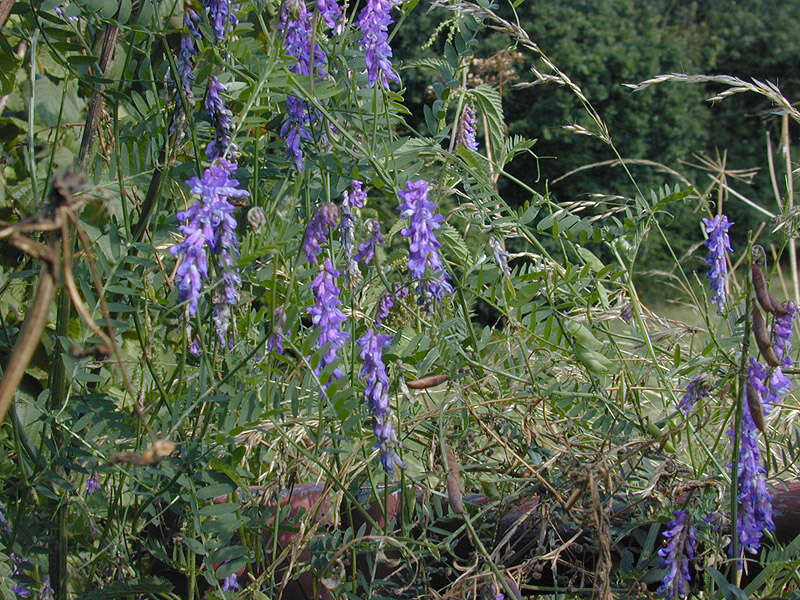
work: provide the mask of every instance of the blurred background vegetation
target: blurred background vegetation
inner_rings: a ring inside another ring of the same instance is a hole
[[[513,11],[507,4],[497,11],[512,23],[515,19],[548,56],[577,83],[608,125],[614,142],[624,159],[647,159],[683,173],[702,191],[712,182],[700,156],[709,158],[731,171],[759,168],[751,183],[736,180],[732,187],[750,199],[774,211],[776,205],[768,172],[765,130],[769,133],[780,178],[785,176],[777,147],[781,139],[781,117],[765,97],[744,93],[714,105],[705,100],[722,89],[718,86],[669,84],[634,93],[622,83],[634,83],[667,72],[721,74],[776,82],[790,100],[800,93],[800,39],[796,34],[800,16],[800,3],[764,0],[702,2],[611,0],[557,2],[533,0],[520,3]],[[509,166],[510,173],[531,182],[530,173],[540,173],[534,189],[561,202],[601,199],[601,207],[613,202],[614,195],[632,196],[637,192],[622,168],[602,165],[573,177],[560,178],[574,169],[615,159],[606,143],[562,128],[573,123],[589,126],[587,114],[573,92],[556,86],[514,87],[517,80],[530,80],[530,68],[538,65],[528,52],[497,57],[508,66],[499,81],[510,135],[521,135],[538,140],[531,155],[521,155]],[[416,9],[409,18],[420,25],[401,29],[394,44],[395,54],[407,61],[439,54],[448,32],[442,30],[429,48],[421,49],[422,41],[415,31],[430,31],[446,17],[443,11]],[[676,204],[662,222],[679,257],[688,254],[702,236],[699,223],[706,207]],[[409,89],[406,98],[419,130],[425,132],[422,106],[430,101],[430,78],[417,69],[402,72]],[[736,224],[731,233],[735,249],[743,247],[746,230],[757,230],[765,216],[735,199],[726,206],[726,212]],[[630,166],[641,191],[679,180],[652,166]],[[639,259],[639,269],[664,269],[668,262],[657,239],[650,239]],[[504,49],[507,37],[497,34],[484,37],[475,50],[476,57],[487,58]],[[501,194],[515,207],[529,200],[529,194],[501,178]],[[686,256],[685,267],[700,268],[704,252]],[[762,239],[780,245],[782,240],[769,236]]]

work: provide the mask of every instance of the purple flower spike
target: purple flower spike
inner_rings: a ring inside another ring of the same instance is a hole
[[[230,5],[229,0],[205,0],[205,4],[208,11],[209,20],[216,37],[218,40],[222,40],[226,35],[238,22],[234,11],[235,7]]]
[[[85,489],[87,496],[93,495],[99,488],[99,477],[98,472],[94,471],[88,480]]]
[[[287,54],[297,60],[289,69],[298,75],[310,75],[312,70],[312,29],[310,15],[303,0],[285,0],[281,10],[281,29],[285,35],[284,45]],[[287,146],[286,153],[287,160],[292,160],[298,170],[304,170],[304,156],[302,148],[303,141],[311,141],[312,137],[308,127],[319,115],[310,111],[306,102],[296,96],[289,94],[287,100],[289,118],[283,123],[280,134],[286,141]],[[327,58],[323,50],[315,43],[313,55],[313,71],[321,77],[326,74]]]
[[[363,183],[362,181],[353,179],[352,182],[351,191],[347,191],[343,192],[343,198],[342,202],[343,206],[346,206],[352,210],[356,208],[363,208],[367,198],[367,192],[362,189]]]
[[[758,444],[758,430],[753,420],[746,397],[742,404],[741,446],[738,460],[739,510],[737,529],[741,547],[754,555],[759,551],[763,530],[774,531],[776,526],[773,521],[771,497],[766,485],[765,470],[761,465],[760,450]]]
[[[284,328],[286,321],[286,315],[284,307],[278,307],[274,310],[273,317],[273,332],[269,337],[267,341],[267,348],[279,354],[284,354],[284,349],[283,342]]]
[[[698,401],[708,396],[710,391],[706,382],[707,376],[704,372],[693,378],[688,385],[686,392],[679,401],[678,408],[682,410],[687,416]]]
[[[478,145],[476,139],[476,114],[474,108],[468,104],[464,106],[458,125],[456,136],[456,141],[472,151],[478,151]]]
[[[489,246],[492,250],[494,259],[497,265],[505,275],[510,276],[511,272],[508,264],[509,254],[504,245],[503,242],[491,235],[488,240]]]
[[[722,313],[725,304],[728,268],[727,261],[727,253],[732,252],[728,231],[733,224],[728,219],[725,215],[718,215],[711,219],[702,219],[708,238],[705,243],[709,251],[709,257],[704,261],[712,267],[706,275],[711,281],[710,286],[713,292],[711,301],[717,305],[718,312]]]
[[[329,29],[334,30],[337,26],[337,22],[339,19],[341,11],[339,6],[335,0],[316,0],[317,8]]]
[[[689,564],[694,558],[696,542],[696,529],[687,510],[674,510],[675,520],[668,523],[668,529],[662,534],[667,545],[657,552],[663,560],[661,567],[667,570],[657,591],[667,599],[678,598],[688,595],[690,591],[689,582],[691,578],[689,570]]]
[[[393,69],[391,60],[392,50],[388,42],[388,28],[393,22],[390,12],[396,3],[392,0],[367,0],[366,4],[359,15],[357,25],[362,32],[361,47],[365,52],[365,59],[368,76],[369,87],[373,87],[377,81],[383,88],[388,90],[390,80],[399,83],[400,79]]]
[[[236,167],[235,163],[218,158],[204,172],[201,178],[194,177],[186,181],[192,193],[197,199],[190,208],[177,214],[178,220],[185,222],[179,228],[185,239],[171,248],[171,253],[182,258],[175,277],[181,303],[187,301],[186,318],[196,315],[202,282],[209,279],[208,264],[208,250],[218,256],[217,267],[222,276],[223,284],[220,290],[215,292],[215,319],[220,340],[224,341],[230,318],[223,305],[232,306],[238,302],[241,280],[235,265],[235,258],[239,255],[236,221],[233,216],[234,206],[229,202],[229,198],[240,198],[249,196],[249,192],[238,188],[239,182],[231,176]]]
[[[368,219],[365,224],[367,229],[370,234],[370,238],[359,246],[359,251],[355,258],[356,261],[362,261],[366,264],[370,263],[374,255],[377,244],[385,245],[384,239],[381,233],[381,227],[379,222],[374,219]]]
[[[356,342],[361,348],[360,357],[365,361],[359,377],[366,382],[364,397],[373,417],[373,432],[377,439],[376,447],[380,448],[382,464],[389,475],[393,474],[395,465],[404,466],[402,462],[391,447],[398,441],[392,425],[389,401],[389,381],[382,355],[383,349],[389,346],[391,342],[391,336],[376,334],[372,327]]]
[[[789,302],[787,306],[788,310],[787,314],[775,318],[773,327],[774,341],[773,348],[778,358],[784,358],[784,367],[790,367],[792,362],[788,355],[791,348],[791,339],[793,335],[793,321],[797,313],[797,308],[793,302]],[[789,364],[785,364],[788,359]]]
[[[222,591],[237,591],[241,589],[238,579],[237,575],[234,573],[225,578],[222,583]]]
[[[209,80],[209,86],[205,104],[206,109],[215,128],[215,138],[207,145],[206,154],[210,160],[225,156],[229,149],[234,153],[237,147],[231,143],[233,133],[232,114],[220,95],[225,89],[216,76],[212,75]]]
[[[316,300],[315,304],[308,309],[312,317],[312,323],[319,333],[316,342],[316,346],[319,350],[327,345],[327,350],[315,368],[315,372],[318,376],[325,367],[333,363],[337,358],[337,351],[342,347],[350,334],[340,330],[340,325],[347,319],[338,307],[340,303],[339,297],[340,289],[336,286],[335,279],[341,276],[328,257],[319,273],[314,279],[311,285]],[[332,378],[340,378],[343,374],[337,369],[332,374]],[[323,383],[327,387],[330,382]]]
[[[435,235],[434,230],[439,229],[444,219],[442,215],[432,213],[436,208],[434,204],[428,200],[428,182],[421,180],[407,182],[405,190],[401,190],[398,195],[404,202],[399,208],[402,217],[410,217],[410,226],[401,230],[401,235],[410,239],[408,267],[414,277],[419,280],[420,303],[427,306],[431,300],[439,301],[447,294],[453,293],[454,289],[450,283],[438,250],[441,246]],[[424,277],[427,269],[431,272],[431,276],[427,281]]]
[[[184,22],[187,32],[181,37],[181,46],[177,61],[177,67],[182,87],[183,87],[188,100],[192,99],[192,85],[195,80],[194,68],[195,58],[198,52],[195,41],[201,38],[199,30],[199,17],[195,11],[190,9],[185,12]],[[180,105],[180,98],[177,103]]]
[[[333,203],[326,203],[319,208],[310,221],[303,242],[303,249],[309,262],[316,263],[318,255],[322,252],[321,246],[326,241],[331,229],[335,227],[339,217],[339,209]]]

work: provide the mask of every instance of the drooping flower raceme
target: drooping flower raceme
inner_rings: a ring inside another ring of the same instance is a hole
[[[498,240],[495,236],[490,236],[488,241],[489,245],[492,250],[494,259],[497,266],[508,276],[512,275],[508,264],[509,254],[502,241]]]
[[[267,341],[267,348],[279,354],[284,354],[284,349],[283,342],[284,328],[286,321],[286,314],[285,310],[281,305],[274,310],[273,317],[273,330]]]
[[[337,352],[342,347],[349,336],[347,332],[341,331],[340,326],[346,319],[344,313],[338,308],[341,303],[339,297],[340,291],[334,280],[340,276],[339,270],[335,269],[330,259],[327,258],[321,270],[312,282],[311,287],[315,297],[315,304],[308,308],[312,318],[312,323],[318,332],[316,347],[320,349],[327,347],[325,354],[321,357],[315,369],[315,373],[319,375],[325,367],[333,363],[337,358]],[[332,374],[332,378],[340,378],[343,374],[336,368]],[[330,381],[322,383],[327,387]]]
[[[341,14],[341,10],[336,0],[316,0],[317,9],[325,22],[329,29],[333,30],[337,27],[337,23]]]
[[[99,488],[99,476],[95,470],[87,481],[85,489],[87,496],[92,496]]]
[[[208,17],[215,35],[218,40],[222,40],[226,35],[238,22],[235,12],[235,6],[231,5],[229,0],[205,0],[205,5],[208,11]]]
[[[420,281],[420,304],[428,304],[431,299],[439,301],[446,295],[454,291],[438,251],[441,246],[435,235],[434,230],[439,229],[445,217],[433,212],[436,208],[434,204],[428,200],[428,182],[424,180],[406,182],[406,189],[399,191],[398,196],[404,201],[399,207],[402,216],[410,219],[410,226],[401,230],[401,235],[410,239],[408,267],[414,277]],[[431,273],[430,279],[425,279],[426,269]]]
[[[738,459],[738,481],[739,491],[738,496],[739,506],[737,530],[741,547],[753,554],[758,553],[763,530],[775,531],[772,513],[772,500],[766,485],[765,470],[761,465],[760,450],[758,444],[758,431],[750,411],[746,397],[742,404],[742,422],[740,436],[740,451]],[[738,557],[733,557],[738,561]]]
[[[222,159],[217,159],[206,169],[201,177],[194,177],[185,181],[196,200],[190,208],[177,214],[177,219],[183,223],[178,230],[185,236],[182,241],[171,248],[171,253],[182,258],[175,277],[181,303],[188,301],[186,308],[187,318],[196,315],[202,282],[209,279],[208,250],[217,255],[217,268],[222,273],[223,285],[219,295],[219,303],[231,306],[238,302],[241,280],[235,265],[235,259],[238,255],[238,239],[236,233],[236,221],[233,216],[234,206],[229,202],[229,198],[241,198],[249,196],[249,191],[238,188],[239,182],[231,176],[236,164]],[[226,307],[215,304],[215,318],[219,339],[224,342],[229,322],[224,315]]]
[[[355,261],[362,261],[366,264],[370,263],[374,255],[377,244],[385,245],[384,237],[382,236],[380,223],[374,219],[369,219],[364,223],[370,236],[366,241],[359,245],[358,253],[355,257]]]
[[[474,109],[471,105],[466,104],[463,109],[457,128],[456,141],[472,151],[478,151],[478,145],[476,139],[476,114]]]
[[[346,206],[352,210],[358,208],[363,208],[367,198],[367,192],[363,188],[363,182],[359,180],[352,180],[351,190],[343,192],[342,206]]]
[[[713,292],[711,301],[717,305],[718,312],[722,312],[725,306],[728,269],[727,260],[727,253],[732,252],[728,231],[733,224],[728,219],[725,215],[718,215],[711,219],[702,219],[708,237],[705,244],[709,250],[709,255],[705,262],[710,265],[710,269],[706,276],[711,280],[710,286]]]
[[[223,157],[228,151],[235,152],[237,148],[231,142],[233,133],[232,114],[220,94],[225,88],[214,74],[210,76],[208,91],[206,98],[205,106],[215,130],[215,138],[206,146],[206,154],[210,160]]]
[[[380,450],[382,463],[387,472],[391,475],[396,464],[402,468],[403,464],[393,449],[393,445],[398,441],[391,422],[391,412],[389,404],[389,380],[382,357],[383,349],[389,346],[391,342],[391,336],[376,334],[373,328],[369,328],[366,333],[356,341],[361,348],[360,355],[364,362],[360,376],[366,383],[364,398],[373,416],[373,432],[377,439],[376,445]]]
[[[302,246],[307,258],[310,263],[316,263],[318,256],[322,250],[321,246],[326,241],[331,229],[335,227],[339,217],[339,210],[337,206],[331,203],[327,203],[322,205],[312,217],[308,225]]]
[[[312,71],[320,77],[326,75],[327,57],[318,44],[314,44],[313,59],[312,65],[312,30],[311,17],[304,0],[285,0],[281,9],[281,29],[285,34],[284,46],[287,54],[295,59],[295,63],[290,67],[291,72],[301,75],[310,75]],[[282,126],[280,134],[287,142],[286,157],[294,162],[299,171],[304,169],[302,142],[313,139],[308,128],[318,115],[310,110],[306,102],[293,94],[287,95],[288,117]]]
[[[658,555],[663,559],[661,567],[667,570],[662,580],[662,584],[657,591],[667,599],[678,598],[688,595],[690,591],[689,582],[691,578],[689,570],[689,564],[694,558],[696,542],[696,529],[687,510],[674,510],[675,519],[668,523],[668,528],[663,534],[666,545],[658,551]]]
[[[388,317],[396,299],[401,299],[406,297],[409,293],[408,288],[402,287],[394,293],[388,292],[384,293],[379,302],[375,318],[375,326],[377,327],[381,325],[384,319]]]
[[[194,10],[188,9],[185,14],[184,19],[186,31],[181,38],[181,45],[177,60],[177,68],[181,84],[184,90],[187,100],[191,101],[192,95],[192,85],[195,80],[194,68],[195,58],[198,52],[196,42],[200,38],[199,25],[199,16]],[[178,103],[180,106],[180,98],[178,98]]]
[[[393,22],[391,11],[396,2],[392,0],[367,0],[365,7],[361,11],[357,20],[357,25],[363,34],[360,44],[365,53],[365,59],[368,77],[369,87],[373,87],[377,81],[383,88],[388,90],[389,81],[400,82],[399,78],[392,66],[392,50],[388,40],[388,28]]]
[[[704,372],[693,378],[688,385],[686,393],[681,397],[678,406],[687,416],[698,401],[708,396],[710,391],[706,382],[707,376]]]

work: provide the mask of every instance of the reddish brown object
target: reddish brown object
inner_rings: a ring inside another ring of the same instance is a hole
[[[425,389],[439,385],[449,380],[450,379],[449,375],[442,374],[438,375],[430,375],[417,380],[408,381],[406,384],[409,389]]]

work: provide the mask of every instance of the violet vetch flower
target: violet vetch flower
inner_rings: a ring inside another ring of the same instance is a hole
[[[420,281],[420,304],[428,304],[432,298],[438,302],[446,295],[454,291],[438,251],[441,246],[435,235],[434,230],[439,229],[444,219],[442,215],[432,213],[436,208],[434,204],[428,200],[428,182],[424,180],[407,181],[406,188],[397,193],[404,202],[400,206],[401,216],[410,218],[410,226],[401,230],[401,235],[410,239],[408,267],[414,277]],[[431,276],[427,281],[424,276],[427,269],[431,272]]]
[[[339,19],[341,11],[339,6],[336,0],[316,0],[317,9],[323,18],[328,28],[332,30],[336,28],[338,19]]]
[[[236,591],[241,589],[238,579],[237,575],[234,573],[225,578],[222,583],[222,591]]]
[[[303,0],[285,0],[281,9],[281,23],[280,28],[285,34],[284,46],[287,54],[297,60],[289,69],[298,75],[310,75],[312,70],[320,76],[326,75],[327,57],[318,44],[314,44],[312,66],[312,29],[310,15]],[[297,96],[290,94],[287,97],[288,112],[289,116],[282,126],[280,134],[287,142],[286,157],[294,162],[299,171],[304,169],[302,141],[313,139],[308,128],[313,120],[317,119],[317,114],[311,112],[306,102]]]
[[[235,6],[231,5],[228,0],[205,0],[205,5],[208,11],[208,16],[217,40],[222,40],[226,35],[238,22],[235,12]]]
[[[711,301],[717,305],[718,312],[722,312],[725,305],[728,269],[726,253],[732,252],[728,231],[733,224],[728,219],[725,215],[718,215],[711,219],[702,219],[708,238],[705,243],[709,251],[709,257],[704,261],[712,267],[706,275],[711,281],[710,286],[713,292]]]
[[[322,252],[321,246],[326,241],[331,229],[336,226],[339,216],[339,209],[333,203],[327,203],[322,205],[312,217],[308,225],[302,246],[307,258],[310,263],[316,263],[318,255]]]
[[[389,475],[393,474],[395,465],[403,467],[403,463],[394,451],[393,446],[397,441],[391,420],[391,412],[389,404],[389,381],[382,355],[383,349],[389,346],[391,341],[391,336],[376,334],[372,327],[356,342],[361,348],[360,357],[365,361],[359,377],[366,382],[364,397],[373,417],[373,431],[377,439],[376,447],[380,449],[382,464]]]
[[[367,192],[362,188],[363,182],[359,180],[352,180],[351,191],[344,191],[343,196],[342,205],[347,207],[352,210],[356,208],[363,208],[367,197]]]
[[[184,222],[179,228],[185,239],[171,248],[171,253],[182,258],[175,277],[181,303],[187,301],[186,317],[196,316],[202,281],[209,279],[207,251],[213,251],[218,257],[218,268],[222,274],[223,286],[214,299],[217,304],[235,305],[238,301],[241,281],[235,266],[235,259],[238,255],[238,239],[236,235],[236,221],[233,217],[234,206],[229,202],[229,198],[240,198],[249,196],[249,191],[238,188],[239,182],[230,175],[237,165],[223,159],[217,159],[206,169],[201,177],[194,177],[186,181],[192,193],[197,199],[190,208],[177,214],[178,220]],[[224,318],[224,309],[220,306],[214,319],[219,323],[217,333],[223,343],[229,321]]]
[[[456,141],[472,151],[478,151],[478,145],[476,139],[476,114],[474,108],[470,105],[466,104],[463,109],[457,128],[456,137]]]
[[[9,555],[9,560],[11,568],[10,578],[14,579],[22,575],[22,567],[23,559],[12,552]],[[31,595],[31,590],[25,587],[17,581],[11,590],[19,597],[24,598]]]
[[[497,266],[508,276],[512,275],[508,263],[509,255],[503,243],[493,236],[490,236],[488,242],[489,245],[492,250],[494,259]]]
[[[773,521],[771,497],[766,485],[765,470],[761,465],[760,450],[758,444],[758,429],[754,423],[746,397],[742,404],[742,420],[740,440],[740,451],[738,459],[739,513],[738,512],[737,530],[742,548],[753,554],[758,553],[763,530],[775,531],[775,525]],[[739,557],[733,557],[738,561]]]
[[[688,385],[686,393],[681,397],[678,406],[687,416],[698,401],[708,396],[710,391],[706,382],[707,376],[704,372],[693,378]]]
[[[85,489],[87,496],[92,496],[99,488],[99,476],[95,470],[87,481]]]
[[[215,75],[211,75],[205,102],[205,106],[215,130],[215,138],[207,145],[206,154],[210,160],[223,157],[230,151],[236,153],[236,146],[231,143],[233,133],[232,114],[220,94],[225,88]]]
[[[675,510],[674,514],[676,518],[668,524],[668,529],[662,534],[667,545],[658,551],[658,555],[663,559],[661,567],[667,570],[662,581],[662,585],[656,590],[668,600],[688,595],[690,591],[689,582],[691,578],[689,570],[689,564],[694,558],[696,542],[696,529],[687,510]]]
[[[283,342],[284,328],[286,321],[286,315],[284,307],[278,307],[274,310],[273,317],[273,331],[270,335],[267,341],[267,347],[269,351],[273,351],[279,354],[284,354],[284,349]]]
[[[362,32],[361,47],[365,52],[365,59],[368,77],[369,87],[373,87],[377,81],[384,89],[388,89],[390,81],[399,82],[400,80],[397,74],[393,69],[391,60],[392,50],[388,42],[388,27],[394,22],[390,13],[396,2],[392,0],[367,0],[366,4],[360,13],[356,23]]]
[[[383,320],[388,317],[396,299],[402,299],[408,295],[408,288],[402,287],[394,293],[388,292],[384,293],[379,302],[378,308],[376,312],[375,321],[375,325],[376,327],[381,325]]]
[[[316,347],[320,349],[327,347],[325,354],[321,357],[314,371],[318,376],[325,367],[333,363],[337,357],[337,351],[342,347],[350,334],[340,330],[340,325],[347,319],[338,307],[340,303],[339,295],[341,290],[336,286],[335,279],[340,276],[339,270],[335,269],[330,259],[327,258],[321,270],[312,282],[311,287],[316,299],[315,304],[308,308],[309,312],[312,316],[312,323],[319,333],[316,342]],[[340,378],[343,374],[336,368],[332,374],[332,378]],[[326,387],[331,382],[325,382]]]
[[[200,39],[199,24],[199,16],[194,10],[188,9],[185,14],[184,19],[184,23],[187,30],[181,38],[181,45],[177,60],[177,68],[181,83],[188,101],[192,99],[192,85],[195,80],[194,68],[195,58],[198,52],[196,44],[196,40]],[[180,104],[180,98],[177,103]]]
[[[355,261],[362,261],[366,264],[369,264],[373,258],[375,249],[378,243],[385,245],[384,237],[382,236],[380,223],[374,219],[369,219],[364,223],[371,236],[366,241],[359,245],[358,253],[355,257]]]
[[[774,341],[773,348],[778,358],[783,358],[785,367],[790,367],[792,362],[788,355],[791,348],[791,340],[793,333],[792,327],[794,318],[797,312],[797,308],[793,302],[789,302],[787,307],[788,311],[786,315],[780,316],[775,318],[773,327]],[[785,364],[788,359],[789,365]]]

